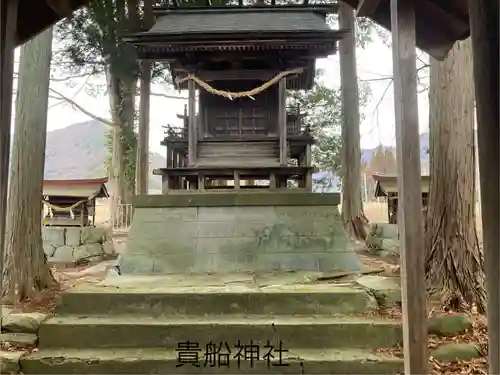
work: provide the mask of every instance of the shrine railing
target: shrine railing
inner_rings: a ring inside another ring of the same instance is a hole
[[[133,213],[133,208],[132,204],[118,204],[115,209],[112,219],[113,229],[115,231],[125,231],[129,229],[132,221]]]
[[[231,114],[226,113],[217,118],[212,119],[217,125],[220,121],[220,126],[213,126],[211,130],[200,130],[200,133],[212,134],[210,136],[230,137],[237,136],[265,135],[267,126],[263,124],[255,129],[251,126],[247,129],[243,129],[241,122],[243,116],[239,113]],[[297,106],[287,107],[287,136],[298,136],[310,133],[303,122],[304,115]],[[182,126],[175,126],[169,125],[163,126],[165,137],[171,140],[180,139],[188,139],[188,125],[189,117],[186,115],[178,115],[179,118],[183,120]],[[256,115],[255,119],[261,122],[263,120],[261,115]],[[252,123],[252,116],[246,116],[245,119]],[[197,116],[199,121],[201,118]],[[202,138],[204,137],[200,134]]]
[[[175,138],[183,139],[187,138],[188,134],[188,130],[187,127],[176,127],[169,125],[165,126],[163,126],[164,132],[165,137],[174,139]]]

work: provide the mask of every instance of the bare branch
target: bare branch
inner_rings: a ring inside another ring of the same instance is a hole
[[[63,100],[69,104],[74,108],[77,109],[86,115],[92,118],[97,121],[109,126],[115,126],[115,124],[111,121],[107,119],[105,119],[92,113],[84,108],[73,100],[69,98],[57,91],[51,88],[49,90],[59,96],[57,97],[52,97],[59,100]]]
[[[376,105],[376,106],[372,114],[372,116],[378,111],[379,107],[386,95],[393,82],[392,78],[391,80],[386,87],[381,97]]]
[[[153,96],[161,97],[169,99],[187,100],[189,98],[185,97],[177,96],[167,94],[159,93],[152,92],[150,95]]]
[[[393,80],[393,76],[382,76],[380,77],[368,79],[361,79],[358,81],[362,82],[366,82],[385,81],[391,81]],[[416,69],[417,73],[417,79],[422,79],[427,77],[419,77],[418,74],[422,71],[431,66],[423,61],[421,61],[423,65],[422,65]]]
[[[393,77],[391,76],[384,76],[384,77],[368,79],[361,79],[358,81],[363,82],[367,82],[384,81],[391,80],[392,82]]]
[[[62,100],[60,100],[60,97],[50,96],[49,94],[49,98],[55,99],[59,101],[53,104],[48,107],[49,110],[59,105],[66,103],[66,101]]]
[[[95,68],[90,72],[84,73],[70,76],[62,77],[52,77],[51,76],[50,81],[57,82],[62,82],[67,81],[73,79],[82,78],[91,76],[103,73],[105,71],[103,70],[98,70]]]

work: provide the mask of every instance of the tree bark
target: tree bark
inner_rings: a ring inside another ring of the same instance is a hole
[[[346,36],[339,42],[339,53],[340,59],[343,121],[342,126],[342,152],[341,156],[342,184],[342,218],[347,230],[354,238],[366,240],[366,233],[364,225],[367,221],[363,211],[361,192],[361,165],[360,132],[359,95],[357,81],[355,46],[355,25],[353,8],[340,1],[339,8],[339,16],[340,28],[344,30],[350,30]]]
[[[113,124],[114,124],[113,137],[111,176],[114,183],[113,204],[129,203],[134,193],[135,169],[130,167],[135,165],[136,143],[130,139],[134,132],[135,108],[135,98],[137,79],[134,77],[120,78],[110,67],[107,71],[108,92]],[[135,72],[129,72],[134,76]]]
[[[6,263],[5,292],[9,302],[17,302],[29,297],[38,291],[57,285],[47,264],[42,241],[42,200],[49,89],[50,68],[52,45],[52,29],[49,29],[21,47],[15,121],[9,190],[7,230]]]
[[[470,308],[475,303],[480,311],[484,311],[485,303],[483,254],[480,250],[476,231],[474,186],[475,180],[474,89],[471,43],[469,39],[457,43],[444,61],[440,62],[431,58],[429,102],[430,121],[430,180],[429,205],[427,214],[425,243],[426,253],[426,275],[427,287],[431,293],[439,293],[445,305],[453,309],[463,308],[465,302]]]

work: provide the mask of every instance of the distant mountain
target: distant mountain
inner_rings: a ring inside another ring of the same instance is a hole
[[[107,126],[97,121],[93,120],[75,124],[64,128],[48,132],[47,137],[45,168],[45,179],[70,179],[93,178],[105,176],[105,161],[107,156],[106,139]],[[426,170],[429,158],[427,151],[429,144],[429,134],[425,133],[420,136],[422,169]],[[165,157],[157,153],[150,153],[151,168],[161,168],[165,166]],[[161,191],[161,177],[150,175],[149,186],[150,190]],[[376,149],[362,149],[362,161],[369,163]],[[395,148],[390,146],[383,147],[395,152]]]
[[[105,161],[107,157],[106,138],[106,133],[109,128],[105,125],[97,121],[92,120],[71,125],[67,127],[48,132],[47,137],[45,167],[45,179],[71,179],[94,178],[106,176],[105,165]],[[157,153],[151,153],[150,158],[151,168],[161,168],[165,166],[165,158],[161,155]],[[161,177],[151,175],[149,182],[150,189],[157,190],[161,189]]]
[[[423,172],[428,171],[429,161],[429,156],[428,152],[429,146],[429,133],[422,133],[420,136],[420,155],[422,170]],[[362,162],[369,164],[377,148],[371,149],[362,149],[361,154]],[[396,148],[393,146],[383,146],[384,150],[391,150],[396,156]]]

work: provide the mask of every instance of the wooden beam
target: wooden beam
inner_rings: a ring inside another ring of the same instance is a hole
[[[71,7],[71,2],[67,0],[46,0],[47,5],[56,13],[62,18],[67,17],[71,17],[73,12],[72,5]]]
[[[356,16],[359,17],[368,17],[374,14],[380,2],[380,0],[360,0],[360,1],[356,10]]]
[[[0,1],[0,275],[3,275],[4,261],[5,237],[7,213],[8,178],[9,174],[10,152],[11,128],[12,102],[13,78],[13,65],[17,22],[18,0]],[[0,277],[0,296],[3,291],[2,277]]]
[[[288,154],[287,149],[287,131],[286,124],[287,120],[286,105],[286,78],[284,78],[279,81],[279,92],[278,115],[278,121],[280,144],[280,163],[283,167],[287,165],[287,159]]]
[[[485,0],[470,0],[469,5],[469,12],[472,40],[477,122],[480,188],[481,192],[482,210],[483,244],[487,297],[487,307],[489,350],[489,374],[500,374],[500,247],[498,229],[500,225],[499,199],[500,195],[499,186],[499,161],[500,157],[499,146],[499,114],[498,110],[499,94],[499,22],[498,18],[499,8],[498,2]]]
[[[192,167],[195,163],[196,155],[196,100],[196,91],[195,82],[189,79],[188,84],[189,95],[188,108],[188,165]]]
[[[406,375],[417,374],[428,375],[427,324],[425,272],[425,254],[423,250],[423,230],[421,188],[421,177],[418,112],[416,58],[415,0],[391,0],[391,21],[394,76],[394,87],[397,153],[399,208],[398,220],[400,243],[403,319],[404,364]]]

